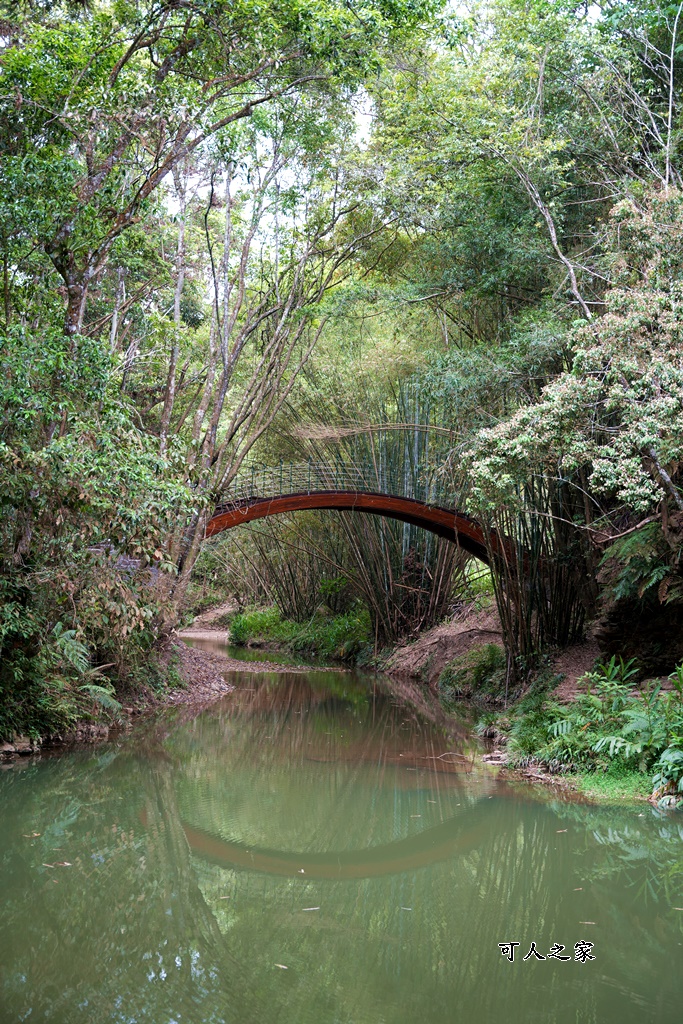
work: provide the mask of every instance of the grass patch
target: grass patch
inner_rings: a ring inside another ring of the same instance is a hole
[[[635,800],[647,800],[652,790],[652,780],[651,775],[639,771],[629,770],[594,772],[579,772],[572,776],[572,782],[578,792],[592,799],[604,802],[631,802]]]
[[[232,616],[230,621],[229,642],[236,645],[256,643],[276,645],[292,652],[309,653],[328,658],[346,660],[355,660],[366,655],[372,640],[370,617],[366,609],[361,606],[343,615],[333,616],[316,615],[302,624],[282,618],[280,611],[274,607],[265,609],[254,609]]]

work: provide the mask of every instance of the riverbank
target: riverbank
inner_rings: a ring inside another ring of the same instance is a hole
[[[612,751],[595,754],[596,743],[608,733],[608,725],[624,725],[620,720],[603,721],[600,731],[588,731],[589,742],[576,754],[576,744],[568,754],[560,739],[575,728],[582,742],[586,723],[575,715],[586,701],[585,681],[596,661],[597,647],[590,643],[569,648],[552,658],[521,695],[510,693],[510,702],[505,703],[503,639],[494,607],[472,606],[450,620],[393,651],[384,661],[382,688],[399,704],[414,711],[454,740],[466,731],[478,735],[484,748],[475,755],[477,764],[505,778],[549,786],[564,793],[599,802],[629,802],[652,799],[652,772],[642,771],[620,741]],[[231,673],[307,673],[314,667],[310,664],[289,664],[269,659],[266,646],[255,660],[231,657],[221,650],[228,638],[227,626],[214,624],[228,610],[222,605],[217,614],[208,613],[169,641],[159,656],[162,675],[170,681],[166,687],[143,686],[126,697],[118,714],[80,722],[67,731],[42,738],[19,736],[0,746],[0,759],[18,758],[64,747],[101,742],[131,728],[136,718],[181,705],[192,717],[236,689],[226,678]],[[621,687],[621,701],[639,702],[639,690],[630,690],[616,669],[606,683],[596,676],[597,687]],[[668,806],[677,803],[670,785],[664,784],[654,796]],[[346,672],[343,665],[315,666],[317,670]],[[208,641],[219,649],[201,649]]]
[[[592,637],[558,652],[550,652],[533,677],[520,688],[508,691],[503,640],[495,607],[472,608],[395,650],[384,668],[391,676],[423,683],[435,693],[446,712],[461,717],[464,709],[476,722],[475,729],[493,745],[482,760],[530,781],[553,786],[594,802],[609,803],[648,801],[662,809],[680,806],[683,782],[683,666],[663,678],[641,678],[635,662],[616,658],[606,660]]]
[[[476,727],[477,719],[485,724],[478,726],[483,748],[474,755],[474,763],[504,780],[526,782],[553,791],[566,798],[605,803],[630,803],[648,800],[651,792],[650,777],[639,772],[566,772],[552,769],[530,756],[521,764],[511,763],[505,733],[496,725],[485,726],[488,719],[504,717],[500,697],[486,692],[479,702],[473,701],[470,686],[468,695],[449,702],[438,682],[443,676],[447,678],[460,668],[464,677],[477,668],[479,656],[497,642],[502,646],[502,636],[495,608],[471,606],[449,621],[423,634],[412,642],[398,647],[384,663],[383,686],[396,701],[413,710],[454,739],[462,735],[464,722],[469,730]],[[556,684],[548,693],[556,702],[571,703],[579,693],[578,680],[592,668],[599,654],[596,644],[589,642],[559,652],[552,660],[547,671],[548,678]],[[182,631],[182,637],[190,641],[227,643],[229,627],[213,625],[215,618],[210,612],[204,615],[199,629],[196,623]],[[261,662],[250,662],[239,666],[262,672]],[[263,637],[259,637],[257,650],[262,650]]]
[[[11,740],[0,742],[0,763],[37,755],[43,752],[101,743],[131,728],[135,720],[167,708],[183,706],[198,713],[235,690],[235,686],[226,680],[226,674],[235,672],[280,673],[304,673],[312,670],[310,665],[287,665],[265,659],[248,663],[213,651],[204,650],[185,644],[183,637],[190,639],[203,638],[225,642],[226,636],[215,630],[195,631],[189,630],[169,640],[160,654],[160,666],[165,669],[170,682],[166,688],[154,688],[146,684],[129,693],[116,714],[102,710],[91,718],[78,721],[69,729],[42,736],[15,735]]]
[[[608,666],[601,661],[599,647],[593,638],[548,655],[535,677],[516,688],[509,687],[503,636],[495,604],[480,601],[462,609],[452,619],[370,662],[373,669],[381,671],[396,698],[448,732],[456,733],[465,722],[480,735],[487,748],[478,758],[482,764],[509,777],[552,787],[566,795],[602,803],[649,801],[660,807],[675,807],[679,801],[677,765],[679,734],[671,724],[683,723],[682,699],[671,679],[646,681],[635,686],[635,669],[614,658]],[[289,644],[275,640],[294,628],[269,608],[234,617],[247,647],[289,649]],[[231,615],[224,616],[221,630],[212,629],[210,614],[201,631],[194,627],[183,633],[188,639],[200,637],[225,642]],[[642,716],[657,722],[657,735],[648,735]]]

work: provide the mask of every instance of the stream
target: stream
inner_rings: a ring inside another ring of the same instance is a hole
[[[321,670],[258,674],[245,669],[229,676],[238,689],[199,716],[183,706],[138,724],[131,733],[100,747],[3,765],[0,774],[0,1022],[41,1021],[63,1024],[392,1024],[627,1024],[678,1024],[683,1018],[683,816],[644,805],[597,806],[562,798],[552,789],[496,780],[495,770],[475,765],[476,740],[465,732],[455,742],[383,693],[374,677]]]

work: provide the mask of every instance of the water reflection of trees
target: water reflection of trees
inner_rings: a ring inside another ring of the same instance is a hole
[[[389,704],[323,693],[298,685],[256,687],[235,706],[147,735],[144,749],[72,757],[6,774],[0,788],[0,861],[4,886],[0,938],[0,1020],[32,1018],[74,1024],[95,1021],[246,1021],[316,1024],[385,1020],[392,1023],[492,1021],[668,1021],[681,994],[679,977],[664,965],[679,953],[683,920],[681,890],[681,833],[673,818],[654,819],[649,811],[531,802],[520,792],[475,780],[459,757],[433,761],[448,748],[437,731],[411,720]],[[478,814],[487,827],[446,860],[380,877],[346,880],[274,877],[210,864],[189,848],[183,825],[187,820],[220,836],[322,852],[334,844],[346,850],[416,835],[450,816],[465,833]],[[596,942],[596,964],[510,964],[499,954],[498,941],[536,941],[543,952],[556,940],[570,947],[581,937]],[[46,868],[62,860],[73,866]]]
[[[4,891],[0,936],[0,1020],[34,1019],[63,1022],[203,1020],[211,1024],[228,1021],[263,1021],[263,1009],[222,937],[218,924],[200,891],[178,817],[171,772],[151,770],[135,758],[122,757],[98,770],[97,759],[86,757],[38,767],[8,780],[3,798],[1,859]],[[146,828],[141,825],[138,814],[141,803],[152,812]],[[66,861],[70,866],[45,866]]]

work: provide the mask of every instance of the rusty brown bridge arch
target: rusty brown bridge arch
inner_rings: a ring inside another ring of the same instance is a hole
[[[502,544],[495,533],[487,535],[481,524],[470,516],[429,497],[425,499],[395,493],[398,489],[395,481],[368,480],[366,473],[356,467],[323,466],[309,463],[302,466],[282,465],[252,472],[250,480],[242,480],[233,490],[234,496],[217,506],[207,524],[205,536],[209,538],[221,532],[258,519],[289,512],[318,509],[361,512],[388,517],[423,528],[456,544],[488,565],[491,553],[502,551]]]

